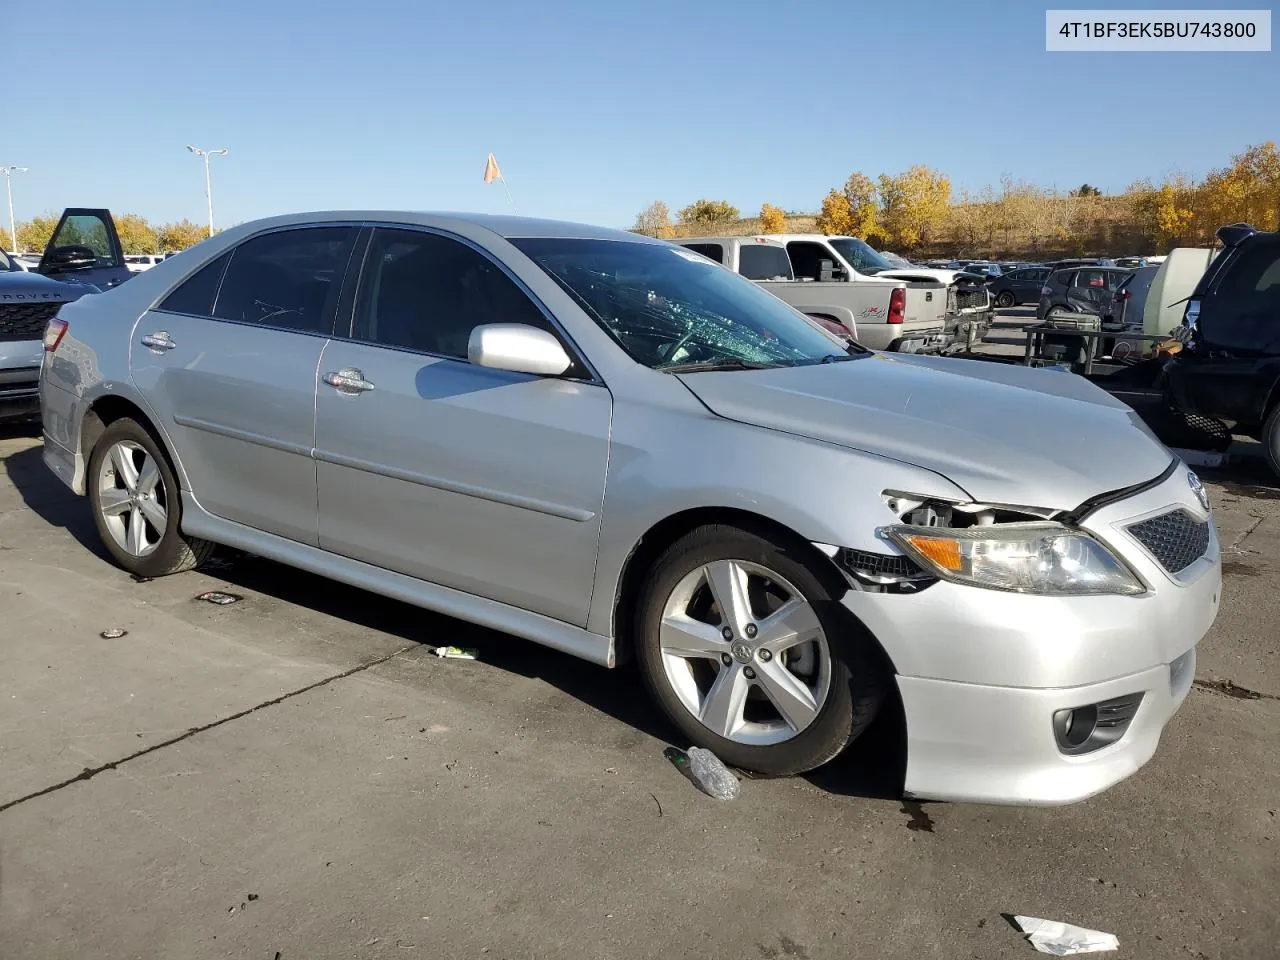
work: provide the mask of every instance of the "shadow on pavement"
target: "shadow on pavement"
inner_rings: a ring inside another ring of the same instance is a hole
[[[434,613],[259,557],[226,550],[204,569],[235,588],[256,592],[414,642],[427,643],[426,637],[451,645],[478,648],[480,662],[517,675],[540,680],[617,721],[658,740],[684,749],[688,746],[650,700],[633,663],[609,670],[519,638]],[[807,777],[816,786],[835,794],[873,798],[900,798],[905,767],[905,755],[901,707],[895,695],[890,697],[875,723],[841,758]]]
[[[441,638],[446,644],[478,648],[481,662],[511,673],[541,680],[585,704],[648,736],[684,749],[688,746],[648,697],[634,664],[608,670],[537,644],[438,614],[249,554],[223,548],[202,570],[238,589],[255,592],[410,641],[426,643],[425,637]],[[808,776],[809,782],[834,794],[875,798],[899,798],[906,764],[901,704],[891,695],[873,725],[840,758]],[[109,561],[94,527],[86,500],[71,493],[44,466],[39,445],[17,451],[4,459],[5,473],[28,507],[51,525],[65,528],[85,549]],[[0,438],[39,436],[38,424],[33,430],[9,431],[0,428]]]
[[[27,507],[51,525],[66,529],[80,545],[102,559],[109,559],[109,555],[101,543],[90,515],[87,500],[74,494],[57,479],[43,463],[41,447],[37,445],[20,450],[3,458],[4,473],[22,498]],[[0,440],[16,437],[39,436],[38,424],[33,432],[21,433],[0,429]]]
[[[1262,456],[1242,456],[1221,467],[1193,467],[1194,471],[1204,480],[1221,486],[1225,493],[1235,496],[1265,500],[1280,500],[1280,479],[1270,468]]]

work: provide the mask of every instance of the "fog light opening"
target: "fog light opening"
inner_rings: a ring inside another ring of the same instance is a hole
[[[1096,728],[1097,720],[1097,710],[1095,705],[1057,711],[1054,716],[1054,722],[1060,744],[1070,749],[1079,748],[1087,742]]]

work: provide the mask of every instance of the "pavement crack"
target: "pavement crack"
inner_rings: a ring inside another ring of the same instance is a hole
[[[1209,680],[1195,679],[1192,684],[1196,688],[1236,699],[1247,700],[1265,699],[1270,700],[1280,700],[1280,695],[1256,691],[1236,684],[1228,679],[1215,679]]]
[[[101,773],[186,740],[198,734],[231,722],[384,663],[420,646],[413,642],[384,656],[373,659],[235,713],[196,727],[191,727],[179,735],[147,747],[121,758],[93,767],[86,767],[79,774],[0,805],[0,813],[27,802],[56,792],[74,784],[89,780]]]
[[[1226,548],[1227,552],[1242,552],[1241,546],[1246,539],[1263,523],[1264,517],[1254,516],[1253,521],[1246,529],[1236,536]]]

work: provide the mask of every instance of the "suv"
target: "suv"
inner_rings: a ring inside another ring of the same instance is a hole
[[[1225,248],[1201,278],[1187,304],[1180,336],[1186,346],[1165,365],[1166,386],[1172,402],[1183,413],[1200,415],[1234,423],[1236,431],[1260,440],[1273,470],[1280,476],[1280,234],[1260,232],[1244,223],[1218,229]]]
[[[1200,482],[1118,401],[1088,381],[1009,365],[873,352],[830,335],[754,283],[684,248],[621,231],[514,217],[364,211],[283,216],[231,228],[105,295],[81,298],[48,324],[41,378],[45,464],[82,495],[109,556],[132,574],[159,577],[195,567],[220,543],[538,642],[607,667],[634,658],[638,676],[681,735],[736,766],[784,775],[823,765],[868,727],[885,696],[900,701],[906,720],[906,792],[916,797],[1064,804],[1102,790],[1145,764],[1194,677],[1195,647],[1216,616],[1222,580],[1217,535]]]
[[[1114,293],[1121,283],[1132,271],[1125,268],[1096,267],[1071,267],[1053,270],[1041,291],[1036,313],[1037,319],[1044,320],[1060,313],[1085,313],[1101,316],[1109,306]]]
[[[29,270],[22,270],[0,252],[0,420],[27,419],[38,412],[38,378],[42,356],[41,341],[48,321],[62,306],[86,295],[117,284],[130,276],[124,264],[114,224],[109,211],[72,208],[65,211],[39,263]]]

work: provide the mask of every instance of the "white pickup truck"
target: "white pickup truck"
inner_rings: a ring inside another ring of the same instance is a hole
[[[830,238],[819,235],[815,238],[751,237],[701,237],[675,241],[759,283],[776,296],[835,331],[850,334],[869,348],[902,352],[937,352],[947,345],[946,327],[947,285],[936,280],[913,281],[875,277],[856,272],[827,242],[853,238]]]
[[[921,267],[895,265],[862,240],[854,237],[813,234],[768,234],[768,238],[782,243],[787,249],[798,279],[810,273],[814,259],[833,257],[844,282],[859,284],[871,281],[899,280],[907,283],[907,314],[912,317],[935,315],[941,306],[944,325],[943,349],[966,344],[970,347],[987,331],[993,316],[994,305],[982,281],[951,270],[938,270]]]

